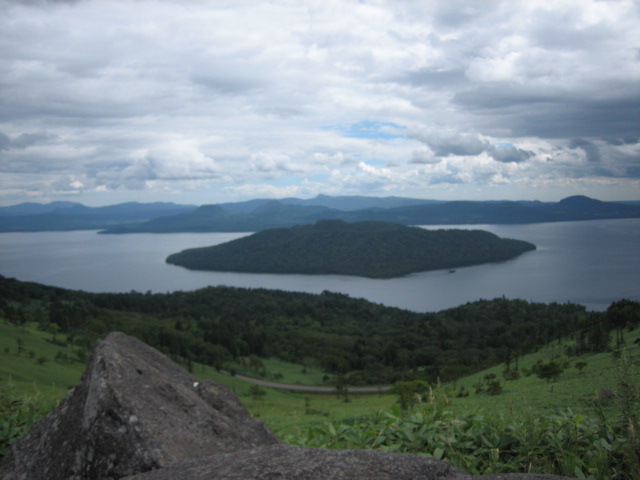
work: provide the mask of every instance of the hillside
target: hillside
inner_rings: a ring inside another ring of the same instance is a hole
[[[43,334],[50,338],[65,335],[78,349],[86,352],[97,339],[116,329],[131,334],[176,358],[219,367],[246,356],[273,357],[293,363],[316,366],[329,374],[350,374],[350,384],[370,384],[391,383],[411,370],[419,369],[429,379],[450,379],[494,364],[511,352],[523,352],[573,331],[585,314],[584,307],[577,305],[542,304],[500,299],[477,302],[437,313],[422,314],[376,304],[363,300],[328,292],[318,295],[273,290],[212,287],[195,291],[160,294],[127,293],[95,294],[44,286],[0,277],[0,317],[18,327],[37,321]],[[16,339],[7,339],[15,346]]]
[[[115,330],[123,331],[158,348],[201,379],[214,379],[228,384],[241,397],[252,415],[265,421],[285,443],[326,448],[374,448],[431,455],[478,473],[540,472],[583,478],[633,480],[640,474],[637,410],[640,303],[620,300],[603,312],[589,312],[579,305],[539,304],[507,299],[483,300],[436,313],[417,314],[327,292],[317,295],[269,290],[216,287],[192,292],[93,294],[0,278],[0,422],[0,458],[5,448],[58,402],[80,377],[96,340]],[[334,395],[298,394],[251,385],[236,376],[221,374],[222,370],[233,371],[236,365],[254,371],[254,375],[286,383],[323,384],[335,387]],[[365,384],[392,384],[421,388],[413,406],[403,410],[397,405],[402,390],[363,396],[354,394],[351,386]],[[559,364],[558,376],[542,378],[538,366]],[[142,370],[129,369],[137,381]]]
[[[264,273],[337,274],[382,278],[389,278],[422,271],[460,267],[470,265],[507,260],[535,248],[531,243],[517,240],[502,239],[492,233],[476,230],[437,230],[433,231],[386,222],[368,222],[348,223],[337,220],[325,220],[312,225],[297,226],[289,229],[270,229],[217,246],[186,250],[168,257],[166,262],[191,269]]]

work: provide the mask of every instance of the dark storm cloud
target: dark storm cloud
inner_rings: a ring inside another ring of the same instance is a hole
[[[519,163],[527,160],[534,156],[533,152],[517,148],[510,144],[509,146],[499,147],[492,146],[487,150],[490,156],[496,161],[505,163],[512,162]]]
[[[11,146],[11,139],[6,135],[1,132],[0,133],[0,151],[3,150],[9,149]]]
[[[521,149],[511,144],[503,145],[495,145],[477,135],[471,134],[459,134],[454,132],[424,131],[410,131],[407,136],[423,143],[428,147],[435,157],[445,157],[454,155],[461,156],[477,156],[485,152],[495,160],[504,163],[514,162],[518,163],[523,162],[534,156],[533,152]],[[433,158],[423,151],[414,151],[411,162],[418,164],[436,163]]]
[[[31,146],[40,144],[48,141],[54,138],[54,136],[40,133],[24,133],[12,138],[0,131],[0,150],[21,149],[25,149]]]
[[[640,118],[640,89],[630,87],[620,96],[609,99],[592,99],[587,91],[582,96],[575,93],[541,91],[507,86],[492,85],[479,87],[473,90],[457,93],[454,98],[455,103],[471,113],[479,117],[478,121],[488,128],[508,128],[512,136],[532,136],[551,139],[584,137],[595,138],[637,135]]]
[[[604,141],[610,145],[618,146],[627,145],[632,145],[640,143],[640,137],[636,135],[636,136],[631,135],[620,138],[605,137]]]
[[[600,151],[597,145],[590,141],[580,138],[571,140],[568,146],[572,149],[578,149],[582,150],[585,154],[588,162],[593,163],[599,163],[602,159]]]
[[[463,155],[478,155],[484,152],[489,146],[487,142],[476,135],[470,134],[460,134],[456,132],[422,131],[408,132],[407,136],[420,141],[429,147],[436,156]]]

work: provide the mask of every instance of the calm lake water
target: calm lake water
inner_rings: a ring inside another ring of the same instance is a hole
[[[542,302],[576,302],[594,310],[603,310],[613,301],[623,298],[640,301],[640,219],[518,225],[429,226],[424,228],[463,228],[488,230],[502,237],[526,240],[537,245],[538,249],[506,262],[456,269],[455,273],[444,271],[425,272],[394,279],[382,280],[332,275],[285,275],[197,272],[166,264],[165,257],[182,249],[219,244],[248,234],[244,233],[99,235],[93,231],[22,233],[0,233],[0,274],[26,281],[94,292],[161,292],[195,289],[210,285],[276,289],[317,293],[327,290],[416,311],[437,311],[480,299],[490,299],[502,296]]]

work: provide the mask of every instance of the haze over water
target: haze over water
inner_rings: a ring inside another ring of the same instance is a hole
[[[281,275],[191,271],[165,263],[165,257],[182,249],[218,244],[246,235],[242,233],[98,235],[93,231],[26,233],[0,233],[0,274],[21,280],[95,292],[164,292],[178,290],[191,290],[211,285],[277,289],[317,293],[327,290],[416,311],[436,311],[484,298],[489,299],[502,296],[542,302],[575,302],[596,310],[603,310],[613,301],[624,298],[640,301],[640,219],[518,225],[429,226],[424,228],[467,228],[488,230],[502,237],[526,240],[537,245],[537,249],[505,262],[447,270],[417,273],[403,277],[385,280],[333,275]]]

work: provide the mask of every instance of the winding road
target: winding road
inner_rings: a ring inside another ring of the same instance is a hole
[[[310,392],[335,393],[336,391],[336,387],[323,386],[308,386],[292,384],[286,384],[274,382],[248,377],[242,375],[236,374],[235,378],[262,386],[279,389]],[[386,385],[388,386],[355,386],[347,387],[347,391],[350,393],[381,393],[389,390],[393,387]],[[221,373],[231,376],[231,372],[221,371]]]

